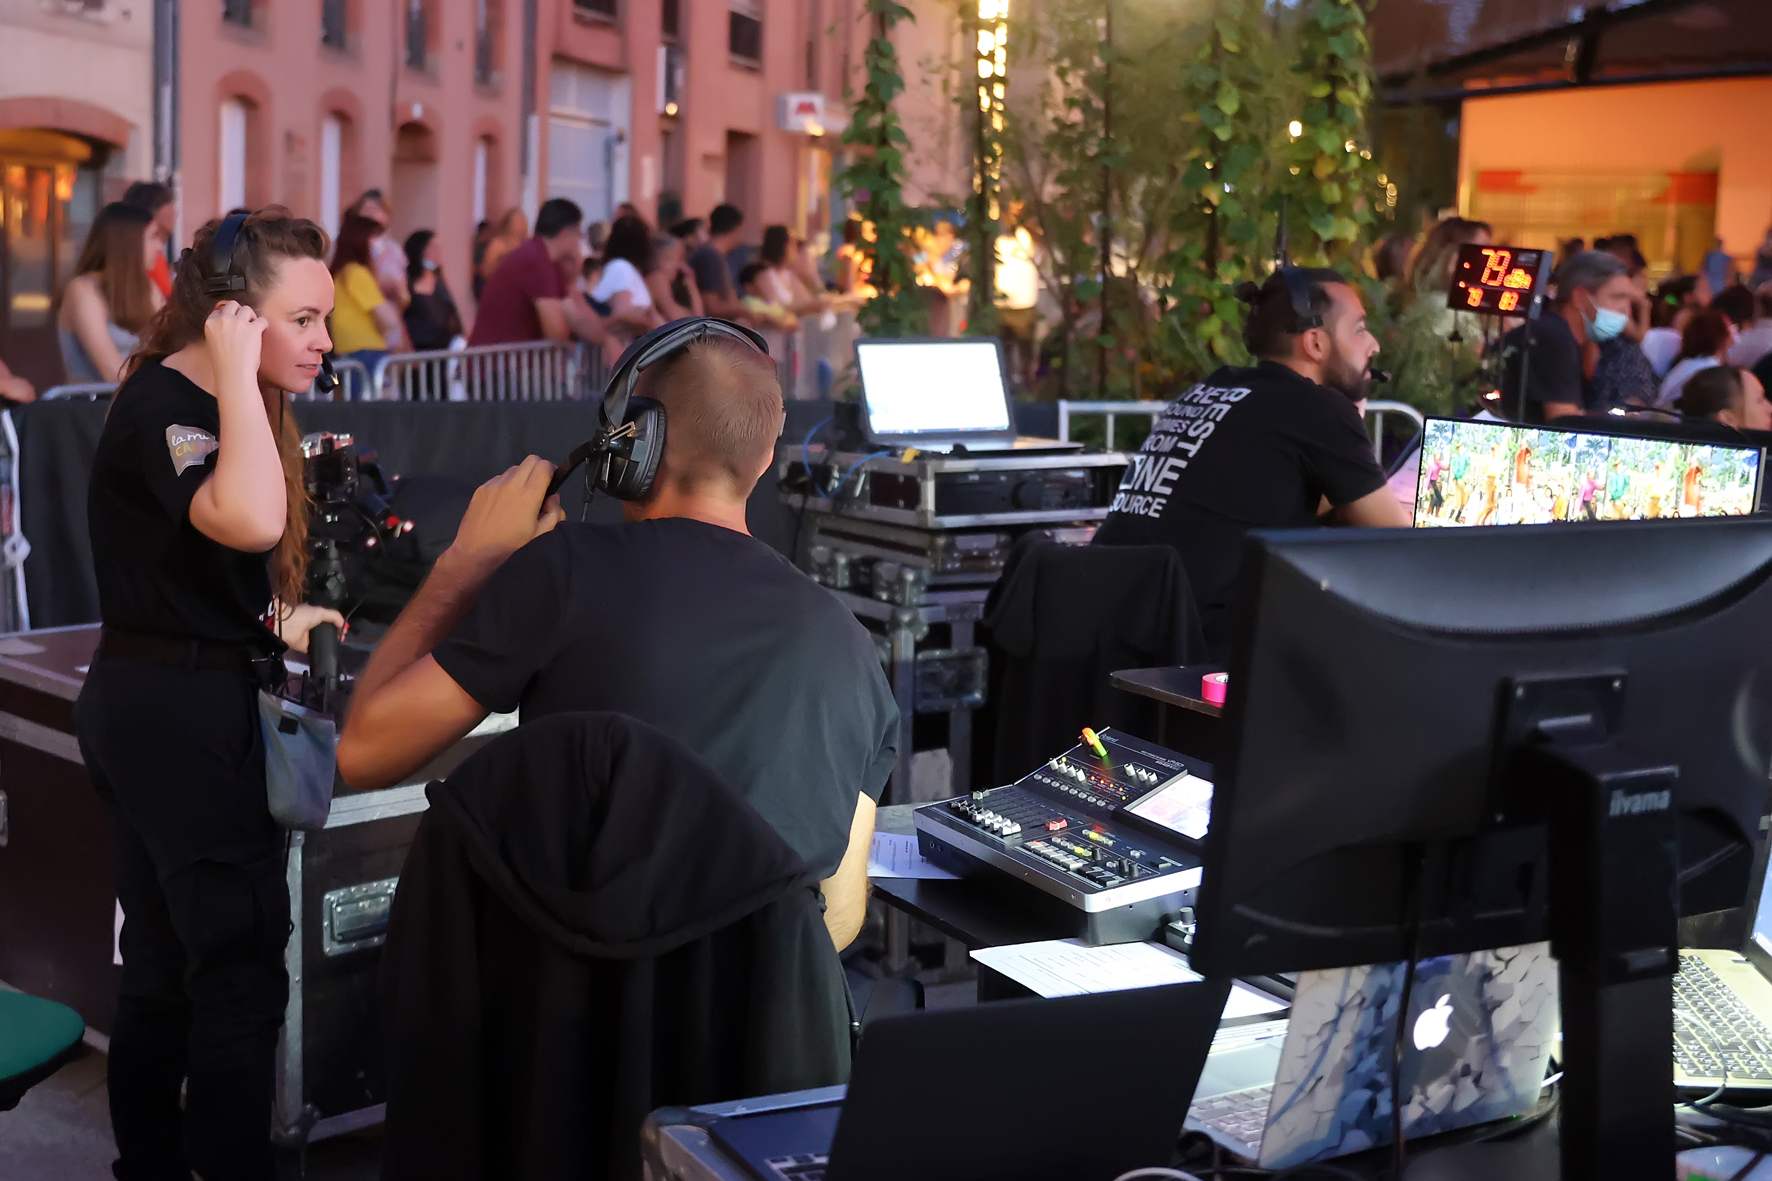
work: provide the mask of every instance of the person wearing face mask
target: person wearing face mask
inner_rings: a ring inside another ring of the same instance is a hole
[[[462,321],[451,292],[442,274],[440,263],[440,245],[433,231],[419,229],[406,239],[404,247],[408,262],[407,277],[412,299],[403,314],[403,321],[414,350],[441,350],[449,348],[453,340],[462,333]]]
[[[1387,485],[1356,406],[1368,396],[1372,359],[1379,352],[1358,293],[1332,269],[1294,269],[1309,313],[1301,318],[1284,275],[1275,273],[1260,288],[1246,282],[1237,294],[1248,306],[1243,339],[1259,364],[1249,368],[1224,366],[1182,393],[1162,412],[1125,475],[1094,545],[1170,545],[1179,552],[1191,585],[1209,653],[1215,661],[1226,655],[1235,603],[1236,577],[1245,537],[1251,529],[1308,527],[1324,519],[1345,525],[1408,527],[1411,519]]]
[[[219,221],[204,225],[176,269],[171,294],[128,361],[98,441],[88,496],[88,524],[103,627],[99,645],[73,712],[83,765],[111,815],[122,968],[106,1074],[119,1178],[273,1179],[271,1121],[276,1043],[288,996],[284,957],[291,912],[284,868],[285,836],[269,813],[257,690],[277,680],[284,650],[306,651],[310,630],[322,621],[345,627],[338,612],[299,604],[304,584],[309,506],[290,391],[307,391],[332,345],[325,322],[335,300],[325,231],[277,206],[227,221],[237,232],[226,270],[245,285],[231,289],[211,272]]]
[[[1625,264],[1611,254],[1585,250],[1572,256],[1557,273],[1557,301],[1536,322],[1513,330],[1503,338],[1504,378],[1501,389],[1503,409],[1509,414],[1520,413],[1522,382],[1524,389],[1523,422],[1538,424],[1582,413],[1592,404],[1583,362],[1583,341],[1603,344],[1620,336],[1629,325],[1635,289]]]

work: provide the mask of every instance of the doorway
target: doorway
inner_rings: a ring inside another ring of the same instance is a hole
[[[58,298],[72,272],[99,204],[100,178],[91,144],[48,130],[0,131],[0,359],[42,391],[64,379],[54,322]]]
[[[405,123],[396,133],[392,172],[392,203],[390,233],[397,242],[418,229],[438,230],[439,197],[436,136],[430,129],[419,123]]]

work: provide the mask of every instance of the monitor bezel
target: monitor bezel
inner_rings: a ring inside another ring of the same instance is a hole
[[[1502,419],[1461,418],[1445,415],[1424,416],[1417,449],[1418,462],[1410,508],[1411,527],[1418,528],[1416,518],[1421,502],[1421,477],[1425,464],[1428,430],[1434,422],[1446,422],[1461,426],[1484,426],[1585,435],[1592,437],[1623,438],[1753,451],[1759,455],[1751,501],[1753,508],[1749,513],[1734,516],[1751,516],[1763,511],[1762,499],[1767,485],[1766,470],[1768,447],[1743,434],[1738,442],[1722,439],[1681,438],[1673,434],[1630,430],[1627,422],[1620,421],[1620,429],[1606,430],[1594,429],[1597,424],[1574,426],[1523,423]],[[1562,521],[1549,523],[1558,526],[1578,524],[1585,522]],[[1483,528],[1518,527],[1511,526],[1459,526],[1459,528]],[[1615,524],[1623,522],[1591,522],[1599,524]]]
[[[1009,389],[1002,342],[995,337],[941,337],[919,336],[890,338],[864,337],[856,340],[856,373],[860,396],[862,424],[868,439],[873,443],[898,446],[915,446],[921,444],[953,442],[1011,440],[1016,438],[1013,401]],[[976,430],[951,430],[912,432],[883,432],[875,430],[861,357],[861,349],[866,346],[927,345],[980,347],[987,344],[995,350],[998,378],[1008,424],[1006,429]]]

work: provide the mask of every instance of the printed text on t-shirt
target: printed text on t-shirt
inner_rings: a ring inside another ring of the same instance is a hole
[[[1174,400],[1157,418],[1141,450],[1126,471],[1109,511],[1156,518],[1162,516],[1178,475],[1185,470],[1234,405],[1251,393],[1249,387],[1213,387],[1198,383]]]

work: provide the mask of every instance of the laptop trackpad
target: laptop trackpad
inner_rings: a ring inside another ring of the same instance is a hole
[[[1273,1038],[1253,1045],[1213,1052],[1208,1056],[1195,1092],[1195,1099],[1207,1098],[1255,1087],[1272,1085],[1277,1075],[1283,1048],[1283,1038]]]

